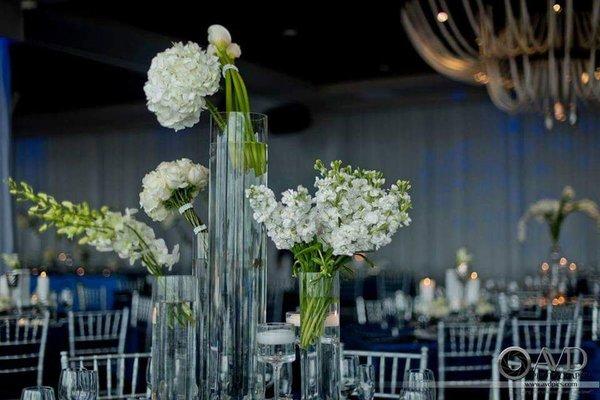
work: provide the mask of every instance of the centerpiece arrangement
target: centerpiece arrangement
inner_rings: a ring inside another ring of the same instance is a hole
[[[567,278],[565,269],[566,265],[566,259],[562,257],[559,242],[562,226],[566,218],[573,213],[581,212],[595,221],[598,227],[600,227],[600,210],[597,204],[593,201],[589,199],[585,199],[575,200],[575,192],[570,186],[566,186],[563,190],[560,199],[543,199],[533,203],[519,221],[518,226],[518,238],[520,242],[524,242],[526,238],[526,229],[528,220],[534,217],[537,221],[546,223],[550,232],[551,247],[549,261],[541,264],[547,268],[542,269],[542,280],[549,298],[553,298],[566,292]]]
[[[381,172],[343,166],[342,161],[334,161],[328,168],[318,159],[314,165],[319,174],[315,180],[316,193],[312,197],[303,185],[283,192],[281,201],[277,202],[271,189],[263,185],[250,187],[246,193],[254,212],[253,217],[266,227],[267,233],[278,249],[290,249],[294,256],[293,274],[300,279],[300,345],[303,355],[303,362],[313,356],[308,353],[316,353],[320,360],[316,378],[320,383],[315,387],[304,386],[315,379],[303,376],[303,397],[339,398],[339,364],[334,360],[339,360],[339,272],[349,269],[348,265],[355,254],[366,259],[364,254],[378,249],[390,243],[392,235],[400,228],[406,226],[411,222],[408,213],[411,206],[411,199],[408,193],[410,186],[409,181],[397,181],[388,189],[384,189],[385,180]]]
[[[255,388],[257,375],[256,346],[256,326],[266,318],[266,240],[264,229],[251,218],[251,212],[244,191],[252,185],[267,184],[267,118],[263,115],[252,113],[248,91],[235,62],[241,55],[241,47],[233,42],[229,31],[219,24],[208,27],[208,46],[204,49],[196,43],[177,43],[154,57],[148,72],[148,80],[144,87],[148,109],[155,113],[160,124],[176,131],[196,125],[203,110],[211,115],[211,124],[208,253],[209,261],[205,272],[196,274],[203,303],[198,311],[206,320],[205,348],[209,354],[200,355],[201,363],[209,364],[213,367],[200,375],[205,391],[200,395],[208,398],[220,397],[236,399],[249,398],[259,392],[261,388]],[[163,217],[166,210],[177,208],[180,212],[187,207],[182,199],[176,198],[174,203],[166,203],[167,192],[158,203],[155,196],[144,197],[143,201],[150,214],[157,218]],[[210,98],[221,90],[226,108],[221,113]],[[203,224],[190,213],[186,217],[198,234]]]
[[[519,241],[524,242],[526,238],[526,232],[527,222],[534,217],[537,221],[546,223],[548,227],[553,248],[558,248],[562,225],[567,216],[573,213],[579,212],[583,213],[592,219],[600,226],[600,210],[595,202],[589,199],[575,200],[575,192],[570,186],[566,186],[563,190],[560,199],[543,199],[531,204],[526,212],[519,221],[518,226],[518,237]]]

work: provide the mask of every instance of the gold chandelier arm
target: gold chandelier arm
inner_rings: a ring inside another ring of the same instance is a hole
[[[446,27],[446,23],[452,19],[451,15],[447,13],[449,19],[445,22],[440,22],[437,18],[437,16],[440,11],[435,0],[428,0],[429,7],[433,17],[436,22],[437,27],[448,44],[453,51],[460,57],[466,58],[472,56],[477,56],[477,52],[473,52],[471,53],[464,49],[460,46],[455,38],[451,35]],[[415,3],[418,6],[420,14],[422,15],[422,21],[426,23],[427,19],[419,1]]]
[[[460,43],[462,47],[466,52],[472,56],[476,57],[479,55],[479,51],[468,43],[456,25],[456,24],[450,13],[449,9],[445,0],[440,0],[440,4],[442,9],[448,16],[448,23],[450,27],[452,32],[456,38],[456,40]]]
[[[407,3],[401,14],[401,21],[409,37],[415,48],[422,58],[435,70],[453,79],[469,83],[473,83],[475,74],[484,71],[478,59],[470,57],[465,59],[454,56],[437,37],[431,29],[428,23],[422,19],[415,7],[415,3]]]

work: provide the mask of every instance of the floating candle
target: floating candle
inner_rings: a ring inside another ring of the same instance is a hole
[[[286,329],[276,329],[268,331],[260,332],[257,335],[257,343],[265,345],[278,345],[293,344],[296,340],[296,336],[294,332],[290,330]]]

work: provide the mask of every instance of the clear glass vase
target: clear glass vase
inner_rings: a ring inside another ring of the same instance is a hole
[[[196,356],[197,379],[198,387],[203,388],[207,378],[206,374],[207,358],[206,341],[207,343],[207,330],[208,280],[208,260],[209,242],[208,231],[205,230],[195,235],[193,243],[192,273],[196,280],[197,291],[196,310],[195,314],[197,331],[196,333],[197,339]],[[198,394],[200,400],[205,400],[206,391],[202,390]]]
[[[208,399],[245,399],[259,397],[262,392],[260,385],[262,373],[258,368],[256,357],[256,326],[266,320],[266,235],[263,226],[255,222],[245,192],[252,185],[267,184],[267,119],[265,115],[233,112],[211,120],[209,219],[210,235],[209,242],[208,291],[209,296],[208,313],[208,378]]]
[[[340,371],[341,352],[339,322],[339,277],[337,273],[329,278],[319,273],[300,273],[300,327],[301,369],[303,374],[302,391],[302,399],[315,399],[315,388],[318,392],[317,397],[324,400],[337,400],[341,398],[340,385],[341,378]],[[317,365],[316,384],[312,378],[314,369],[313,362]]]
[[[151,395],[153,400],[188,400],[197,399],[198,391],[196,376],[196,353],[197,339],[196,335],[197,323],[195,316],[195,307],[198,294],[196,280],[192,275],[157,276],[153,285],[153,309],[152,322],[153,326],[151,370]]]

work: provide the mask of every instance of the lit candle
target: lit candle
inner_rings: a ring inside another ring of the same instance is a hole
[[[273,330],[265,331],[257,333],[257,343],[265,345],[280,345],[291,344],[295,343],[296,339],[294,332],[288,329],[275,329]]]
[[[472,272],[468,281],[466,285],[466,305],[472,305],[476,304],[479,300],[480,285],[480,281],[476,272]]]
[[[50,280],[45,271],[42,271],[37,279],[37,283],[36,292],[38,297],[38,301],[42,304],[47,304],[49,295],[50,284]]]
[[[434,300],[434,296],[436,284],[434,279],[427,277],[420,281],[419,288],[419,295],[422,301],[427,302],[425,303],[430,303]]]

